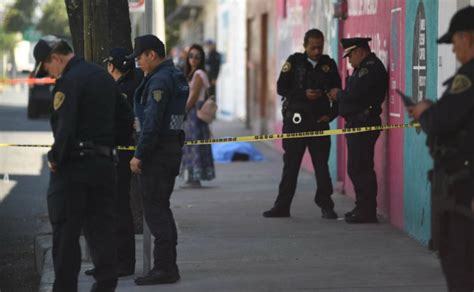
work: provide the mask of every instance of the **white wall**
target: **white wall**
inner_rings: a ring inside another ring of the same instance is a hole
[[[222,55],[222,62],[218,79],[216,96],[219,108],[218,115],[219,119],[230,120],[239,119],[244,120],[246,115],[245,108],[246,96],[246,77],[245,75],[246,69],[246,1],[238,0],[219,0],[217,11],[217,49]]]

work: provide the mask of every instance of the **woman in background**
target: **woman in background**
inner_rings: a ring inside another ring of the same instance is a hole
[[[205,55],[202,46],[195,44],[189,48],[185,66],[185,74],[189,82],[190,88],[188,100],[186,105],[187,117],[185,125],[186,140],[210,139],[210,132],[209,125],[197,117],[197,111],[205,100],[207,91],[210,85],[205,69]],[[183,152],[183,159],[181,172],[186,181],[183,187],[196,188],[201,187],[201,180],[211,180],[215,178],[215,169],[210,145],[189,145],[184,147]]]

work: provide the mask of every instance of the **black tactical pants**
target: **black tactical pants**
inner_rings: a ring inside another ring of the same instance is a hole
[[[450,292],[472,292],[474,289],[474,219],[452,212],[443,215],[442,222],[443,227],[441,233],[441,241],[440,254],[442,267],[447,280],[448,287]]]
[[[133,151],[119,151],[118,153],[119,161],[116,167],[117,171],[117,180],[118,178],[117,187],[118,187],[117,194],[117,245],[118,265],[119,271],[134,271],[135,267],[135,247],[134,226],[130,203],[130,186],[131,178],[130,161],[133,156]]]
[[[115,235],[116,185],[116,177],[115,168],[111,159],[103,157],[87,157],[83,159],[65,163],[58,168],[57,172],[51,174],[48,192],[48,208],[50,220],[53,228],[53,246],[52,251],[55,276],[53,291],[58,292],[68,291],[73,292],[77,291],[77,280],[81,265],[81,252],[79,241],[81,230],[83,230],[89,245],[93,263],[96,269],[94,276],[96,281],[91,291],[114,291],[117,284]]]
[[[373,131],[354,134],[349,134],[345,136],[347,145],[348,158],[347,163],[347,168],[348,174],[353,184],[356,195],[356,210],[358,215],[365,216],[376,216],[376,210],[377,204],[376,200],[377,192],[377,180],[374,168],[374,150],[376,142],[380,134],[380,131]],[[362,124],[348,122],[346,125],[347,128],[352,127],[362,127]],[[380,120],[376,119],[375,123],[371,123],[368,125],[380,124]]]
[[[143,196],[143,207],[145,218],[151,232],[155,239],[154,246],[154,269],[159,270],[172,270],[177,269],[176,261],[177,257],[176,249],[177,243],[177,231],[174,219],[173,214],[170,208],[170,199],[175,183],[175,179],[179,172],[182,154],[182,144],[179,142],[169,142],[160,144],[158,148],[151,155],[142,161],[142,173],[140,176],[140,185]]]
[[[331,196],[333,192],[333,188],[329,171],[328,164],[331,142],[329,135],[324,137],[290,139],[286,139],[282,140],[284,152],[283,159],[284,164],[282,176],[279,188],[279,192],[275,204],[275,209],[285,210],[289,210],[294,196],[297,184],[297,180],[302,160],[306,148],[308,148],[314,168],[317,185],[317,189],[315,195],[315,202],[320,208],[332,209],[335,207]]]

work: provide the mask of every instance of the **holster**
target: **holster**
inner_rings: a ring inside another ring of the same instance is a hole
[[[442,234],[444,233],[446,220],[444,219],[451,213],[456,213],[471,219],[474,220],[474,214],[471,210],[470,207],[459,203],[456,196],[463,195],[456,192],[459,186],[468,182],[472,177],[470,168],[463,164],[462,167],[453,168],[453,162],[450,166],[449,172],[443,168],[438,168],[435,170],[431,170],[427,173],[432,186],[431,207],[431,236],[430,249],[439,251],[443,244]]]

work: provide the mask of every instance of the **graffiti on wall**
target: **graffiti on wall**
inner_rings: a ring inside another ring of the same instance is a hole
[[[348,12],[349,16],[373,15],[377,14],[377,7],[378,1],[376,0],[360,0],[356,1],[349,1],[348,4]]]
[[[427,66],[426,61],[427,52],[426,39],[426,22],[425,11],[423,3],[421,0],[418,6],[416,15],[414,36],[413,45],[413,51],[412,58],[413,62],[412,71],[412,95],[416,102],[425,99],[426,91]]]

